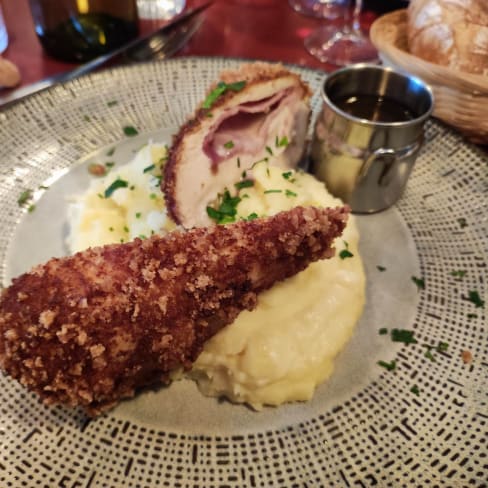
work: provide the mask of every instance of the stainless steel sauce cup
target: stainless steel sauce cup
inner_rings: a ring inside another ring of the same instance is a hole
[[[350,205],[354,213],[372,213],[388,208],[398,200],[403,192],[424,138],[424,124],[433,109],[433,95],[429,87],[416,78],[382,66],[359,64],[341,69],[329,75],[324,84],[322,93],[324,104],[315,126],[311,155],[311,172],[325,183],[331,193]],[[406,108],[411,117],[407,120],[383,122],[361,117],[340,108],[337,104],[348,97],[385,98]]]

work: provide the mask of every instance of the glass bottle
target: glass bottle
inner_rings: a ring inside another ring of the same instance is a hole
[[[85,62],[110,51],[135,38],[138,33],[138,22],[136,0],[30,0],[31,11],[34,21],[36,32],[43,47],[48,54],[63,61],[74,62]]]
[[[5,23],[3,18],[2,11],[1,0],[0,3],[0,55],[7,48],[8,44],[8,35]]]

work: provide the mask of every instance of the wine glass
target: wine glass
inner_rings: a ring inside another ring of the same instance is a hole
[[[348,0],[289,0],[289,5],[297,12],[309,16],[330,19],[335,19],[342,15],[344,7],[344,3]]]
[[[140,19],[155,20],[168,20],[181,13],[185,6],[185,0],[137,0],[138,15]]]
[[[378,53],[368,37],[363,34],[360,27],[360,15],[362,8],[362,0],[355,0],[355,4],[351,21],[349,8],[345,10],[344,22],[341,29],[337,30],[337,25],[330,25],[324,26],[314,31],[306,37],[304,42],[306,48],[310,53],[321,61],[336,65],[341,66],[362,62],[378,62]]]

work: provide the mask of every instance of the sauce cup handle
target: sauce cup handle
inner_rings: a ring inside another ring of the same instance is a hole
[[[379,148],[368,155],[362,165],[357,177],[357,183],[358,183],[365,179],[375,161],[379,159],[383,160],[383,168],[380,175],[378,183],[382,186],[387,185],[389,181],[388,176],[397,159],[397,155],[395,149],[385,148]]]

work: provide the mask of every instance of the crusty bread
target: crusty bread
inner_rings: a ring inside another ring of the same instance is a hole
[[[446,66],[464,72],[477,74],[488,75],[488,0],[411,0],[408,10],[408,33],[409,51],[416,56],[433,63]]]

